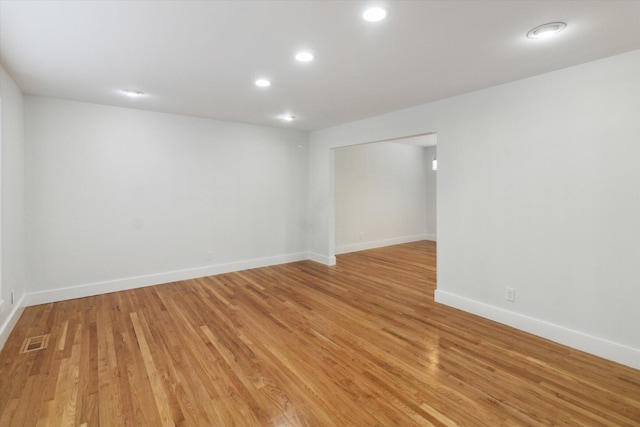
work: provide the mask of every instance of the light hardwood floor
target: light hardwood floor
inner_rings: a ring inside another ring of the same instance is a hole
[[[208,426],[390,426],[437,425],[496,426],[505,425],[640,426],[640,372],[433,302],[436,248],[433,242],[419,242],[339,256],[336,268],[302,262],[126,291],[27,308],[0,355],[0,426],[66,425],[109,426],[131,425],[154,426],[177,425]],[[49,334],[46,349],[20,353],[27,338]]]

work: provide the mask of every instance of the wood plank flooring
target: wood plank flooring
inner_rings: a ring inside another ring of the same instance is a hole
[[[27,308],[0,355],[0,426],[295,426],[500,426],[505,425],[640,426],[640,372],[433,302],[436,277],[436,244],[426,241],[338,256],[338,266],[328,267],[308,261],[198,279]],[[20,353],[27,338],[49,334],[45,349]]]

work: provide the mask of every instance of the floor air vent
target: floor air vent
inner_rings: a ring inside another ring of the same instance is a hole
[[[49,334],[28,338],[24,341],[22,348],[21,353],[25,353],[33,351],[41,350],[47,348],[48,343],[50,334]]]

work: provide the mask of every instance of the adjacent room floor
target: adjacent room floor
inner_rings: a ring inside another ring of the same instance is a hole
[[[640,372],[433,302],[436,279],[436,243],[424,241],[338,256],[335,268],[306,261],[31,307],[27,308],[0,355],[0,426],[66,425],[113,426],[127,425],[258,426],[370,426],[455,425],[478,426],[519,425],[640,425]]]

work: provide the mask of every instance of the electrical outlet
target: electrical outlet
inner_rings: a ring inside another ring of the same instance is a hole
[[[511,301],[514,302],[515,300],[515,292],[514,288],[508,287],[507,286],[505,294],[505,298],[507,301]]]
[[[14,290],[11,290],[10,295],[10,301],[13,306],[14,303]]]
[[[206,257],[207,261],[213,261],[213,255],[212,251],[207,251],[207,255]]]

